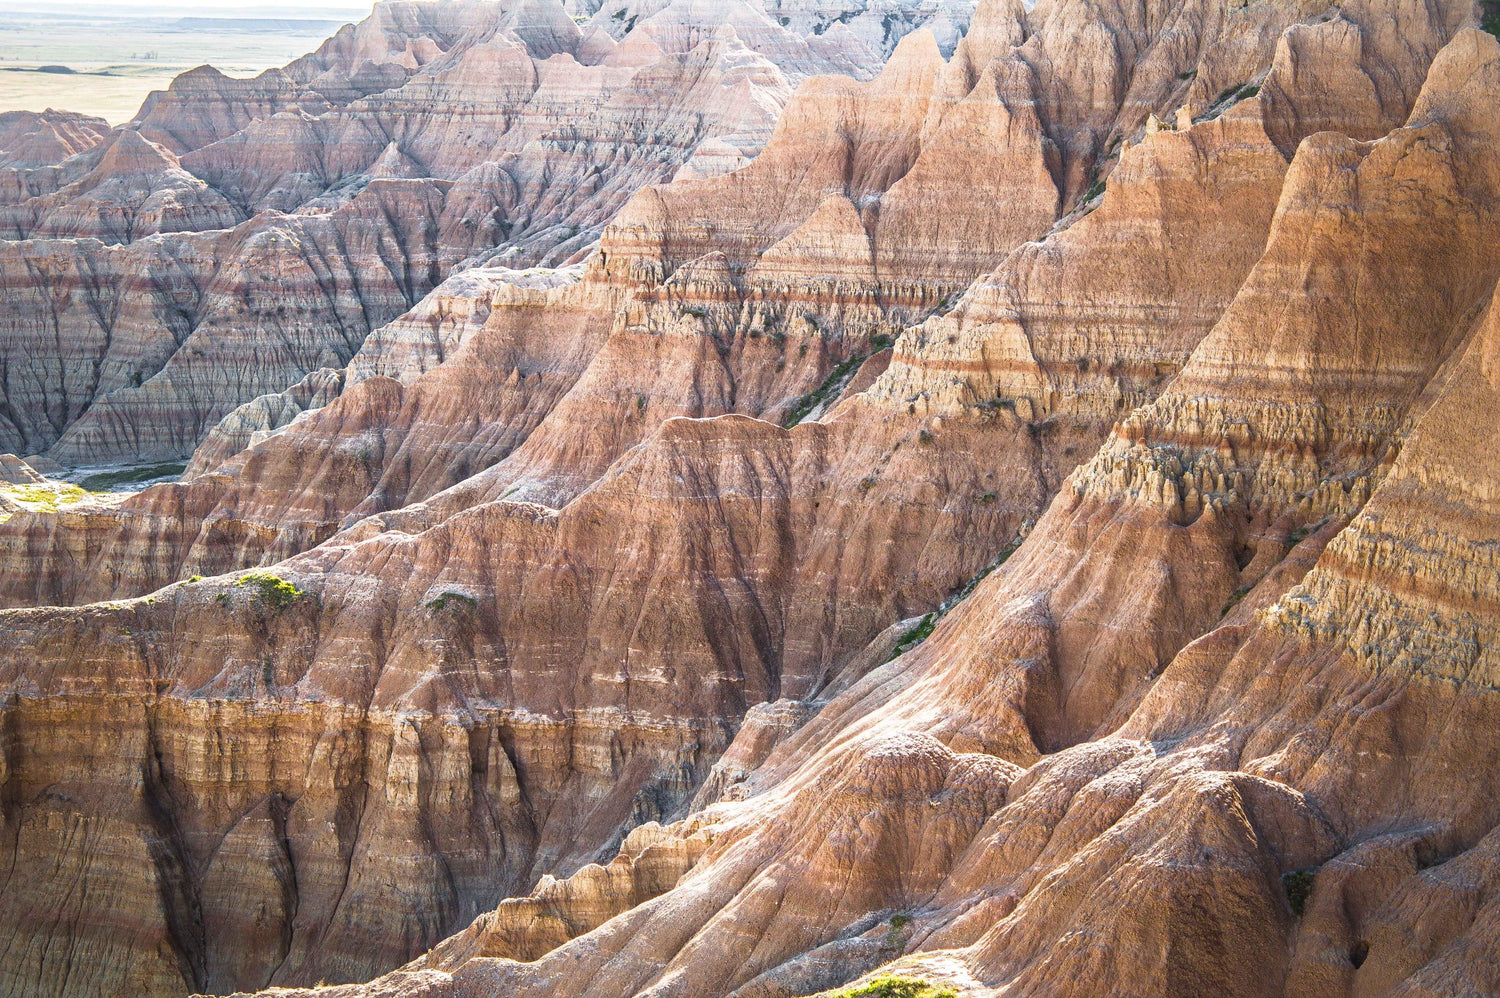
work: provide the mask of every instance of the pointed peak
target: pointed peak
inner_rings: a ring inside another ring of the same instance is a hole
[[[180,163],[176,155],[161,145],[146,138],[134,129],[122,128],[115,133],[115,138],[108,145],[97,167],[92,171],[92,175],[100,180],[114,177],[147,175],[180,168]]]

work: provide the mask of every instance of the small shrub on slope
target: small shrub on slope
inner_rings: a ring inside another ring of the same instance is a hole
[[[1289,905],[1294,915],[1300,918],[1304,912],[1307,901],[1311,893],[1315,877],[1315,870],[1296,870],[1283,874],[1281,880],[1288,899]]]
[[[479,602],[473,597],[464,593],[453,591],[445,591],[438,596],[428,601],[426,605],[431,612],[438,612],[451,605],[455,607],[464,607],[471,610],[476,608]]]
[[[243,576],[236,582],[236,586],[247,586],[254,587],[263,601],[275,611],[283,611],[306,593],[293,583],[268,572],[253,572]]]
[[[958,998],[957,992],[950,988],[932,984],[923,980],[894,975],[883,975],[856,986],[829,993],[828,998]]]

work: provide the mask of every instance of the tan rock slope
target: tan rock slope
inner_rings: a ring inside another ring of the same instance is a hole
[[[1496,829],[1495,641],[1500,638],[1500,47],[1472,5],[982,2],[957,41],[962,11],[938,5],[931,31],[876,33],[873,5],[831,16],[825,4],[388,5],[317,53],[232,95],[194,103],[200,72],[96,154],[167,162],[254,213],[234,228],[194,236],[303,246],[363,230],[369,249],[342,253],[348,285],[390,273],[390,321],[299,367],[261,362],[225,318],[212,349],[238,349],[245,391],[195,432],[189,481],[154,487],[114,508],[16,514],[0,526],[0,993],[205,994],[364,980],[307,995],[731,995],[788,998],[857,986],[883,974],[966,995],[1480,995],[1500,988],[1490,914]],[[820,62],[891,57],[879,72],[803,82],[748,166],[706,177],[733,159],[726,137],[634,194],[602,174],[597,192],[559,184],[505,195],[603,227],[597,250],[508,233],[441,283],[458,259],[437,238],[421,291],[377,246],[430,188],[428,233],[442,222],[463,176],[440,182],[442,157],[474,155],[489,178],[534,155],[557,166],[555,177],[625,141],[601,124],[685,111],[649,107],[689,67],[771,67],[782,85]],[[619,71],[633,111],[587,118],[596,136],[494,152],[546,113],[547,69],[566,56],[568,81]],[[48,250],[124,260],[153,246],[167,268],[170,237],[51,240]],[[231,174],[250,149],[295,165],[256,190]],[[352,196],[273,201],[379,164]],[[366,139],[372,122],[434,118],[403,141]],[[99,403],[61,436],[91,454]],[[54,178],[68,205],[87,192],[85,163]],[[444,118],[459,94],[476,95],[473,125]],[[513,98],[506,66],[536,74],[530,97]]]

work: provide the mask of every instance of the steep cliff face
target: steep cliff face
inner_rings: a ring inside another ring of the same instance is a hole
[[[16,513],[0,527],[0,803],[0,991],[18,994],[176,994],[364,980],[317,995],[807,995],[891,972],[973,994],[1476,994],[1495,989],[1488,907],[1495,826],[1496,504],[1493,417],[1500,394],[1500,48],[1467,4],[1295,5],[981,3],[961,41],[944,31],[967,14],[940,4],[928,33],[825,5],[674,2],[580,9],[581,30],[554,5],[389,4],[309,57],[192,119],[201,72],[96,148],[55,191],[82,190],[110,155],[173,161],[250,218],[226,230],[8,243],[36,287],[84,264],[38,267],[26,253],[85,253],[133,276],[148,246],[183,295],[253,252],[241,283],[291,259],[317,261],[329,299],[286,319],[287,363],[230,334],[261,314],[253,295],[171,351],[125,323],[174,375],[140,405],[187,408],[227,361],[244,379],[228,419],[198,423],[190,476],[105,509]],[[109,450],[96,425],[145,433],[114,398],[44,411],[64,453]],[[483,197],[504,176],[506,235],[447,249],[454,198]],[[349,314],[384,278],[391,322],[340,323],[341,348],[315,355],[314,315]],[[694,123],[691,141],[617,149],[647,121]],[[889,53],[883,69],[787,85],[800,74]],[[771,133],[744,111],[746,88],[787,103]],[[596,251],[546,230],[543,215],[601,229]],[[608,155],[617,170],[580,195],[575,171]],[[428,239],[421,286],[413,275],[409,240]],[[380,175],[333,196],[321,190],[363,170]],[[139,311],[158,291],[135,290],[110,300]],[[234,171],[252,155],[296,166]],[[735,95],[700,120],[706,92]]]

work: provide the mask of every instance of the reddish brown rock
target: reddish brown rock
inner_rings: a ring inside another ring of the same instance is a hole
[[[282,427],[272,398],[242,428],[268,434],[243,453],[207,452],[191,483],[154,488],[112,514],[16,517],[3,528],[8,602],[80,604],[5,611],[0,640],[6,836],[13,874],[0,895],[9,991],[175,992],[363,979],[418,957],[400,971],[334,995],[808,995],[882,972],[929,979],[970,995],[1481,993],[1492,986],[1488,873],[1496,821],[1493,665],[1495,311],[1500,43],[1461,26],[1473,11],[1388,6],[1344,11],[1370,44],[1310,44],[1320,13],[1272,3],[1239,10],[990,4],[949,62],[930,40],[911,36],[874,80],[806,83],[761,157],[732,177],[684,180],[638,193],[578,272],[529,271],[456,282],[367,342],[339,397]],[[1239,90],[1163,128],[1179,98],[1229,74],[1264,81],[1264,99]],[[968,187],[1004,205],[959,229],[928,209]],[[680,35],[670,19],[612,50],[621,59]],[[1334,98],[1374,66],[1375,101]],[[1383,48],[1395,23],[1413,29],[1411,49]]]
[[[874,970],[927,978],[976,993],[1190,993],[1206,985],[1229,994],[1469,993],[1489,989],[1488,834],[1496,821],[1487,661],[1493,468],[1484,454],[1494,390],[1494,264],[1484,252],[1492,220],[1447,193],[1492,185],[1489,89],[1500,85],[1500,44],[1472,31],[1458,36],[1438,58],[1409,123],[1347,161],[1329,157],[1325,138],[1304,143],[1291,167],[1264,253],[1235,301],[1159,400],[1135,413],[1057,501],[1018,551],[917,649],[869,672],[777,742],[736,796],[697,813],[677,834],[713,833],[712,845],[678,885],[537,960],[484,958],[384,978],[367,993],[541,994],[574,987],[605,993],[804,994]],[[962,824],[963,794],[940,794],[911,815],[901,811],[933,761],[977,751],[994,772],[981,826]],[[1233,412],[1254,429],[1221,488],[1166,475],[1167,463],[1219,451],[1197,424]],[[1416,295],[1411,252],[1454,254],[1421,308],[1395,307],[1385,294]],[[1297,440],[1299,397],[1325,399],[1329,431]],[[1319,265],[1360,274],[1354,294],[1329,295],[1305,275]],[[1132,685],[1115,664],[1143,654],[1156,665]],[[888,842],[961,849],[883,859]],[[1355,363],[1344,335],[1353,328],[1379,357]],[[1248,321],[1252,302],[1282,302],[1274,323]],[[1357,169],[1360,211],[1344,211],[1351,186],[1336,181]],[[1454,210],[1449,223],[1423,228],[1428,211]],[[857,833],[839,825],[846,808],[860,816]],[[764,727],[744,728],[747,758]],[[1207,497],[1200,513],[1188,508],[1193,487]]]

